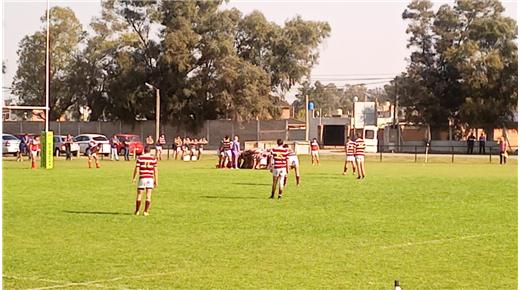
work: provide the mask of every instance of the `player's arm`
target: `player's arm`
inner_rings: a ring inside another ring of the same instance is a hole
[[[157,187],[158,185],[158,170],[156,166],[154,168],[154,187]]]
[[[136,163],[136,166],[134,168],[132,180],[132,182],[135,182],[138,170],[138,167]]]

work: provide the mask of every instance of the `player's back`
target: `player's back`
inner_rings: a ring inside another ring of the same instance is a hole
[[[346,154],[349,156],[353,156],[355,154],[356,142],[357,141],[349,140],[346,145]]]
[[[364,156],[365,154],[365,148],[366,146],[364,140],[365,139],[359,138],[357,140],[356,138],[355,155],[358,156]]]
[[[274,168],[283,168],[287,166],[287,160],[289,153],[288,149],[280,146],[276,147],[271,150],[271,154],[273,159],[274,164]]]
[[[144,154],[142,155],[141,155],[137,158],[136,165],[139,169],[140,178],[154,178],[154,169],[157,165],[157,159],[149,154]]]

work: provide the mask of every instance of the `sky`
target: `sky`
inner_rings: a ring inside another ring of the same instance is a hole
[[[331,25],[331,35],[319,46],[320,54],[319,62],[312,70],[311,81],[333,82],[339,85],[362,83],[371,84],[369,87],[383,86],[386,80],[366,80],[366,78],[391,78],[405,69],[410,52],[406,47],[407,40],[406,29],[407,23],[400,18],[409,1],[380,0],[376,1],[338,1],[326,0],[322,1],[298,0],[266,0],[260,1],[232,0],[223,5],[222,9],[235,7],[246,15],[256,9],[262,12],[267,19],[281,25],[287,20],[299,15],[305,20],[326,21]],[[41,0],[27,1],[3,0],[3,35],[3,60],[7,66],[7,71],[3,78],[3,87],[9,87],[16,72],[18,44],[24,36],[33,33],[42,27],[40,20],[46,9],[46,2]],[[55,1],[50,0],[51,5],[67,6],[74,10],[76,15],[86,30],[92,18],[100,15],[100,0],[87,0]],[[517,1],[501,1],[506,9],[505,15],[517,19]],[[435,1],[435,9],[445,3],[454,3],[451,1]],[[294,97],[295,89],[287,97],[289,101]],[[8,92],[4,89],[4,95]]]

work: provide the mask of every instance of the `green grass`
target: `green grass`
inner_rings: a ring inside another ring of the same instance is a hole
[[[302,186],[295,188],[293,174],[284,200],[268,200],[271,178],[268,171],[214,169],[215,156],[205,156],[206,160],[198,162],[164,161],[159,163],[160,183],[154,194],[150,217],[132,216],[136,189],[130,180],[134,162],[103,162],[100,170],[86,168],[86,160],[56,161],[54,170],[30,170],[28,162],[3,161],[3,289],[21,289],[60,286],[77,289],[165,289],[178,288],[207,289],[280,288],[391,289],[394,279],[399,279],[404,289],[517,289],[517,161],[504,167],[476,160],[453,164],[445,163],[380,162],[375,157],[367,163],[368,177],[361,182],[350,176],[342,176],[342,156],[325,157],[320,167],[310,166],[309,158],[302,158]]]

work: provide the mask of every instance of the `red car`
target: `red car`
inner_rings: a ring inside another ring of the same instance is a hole
[[[129,142],[130,155],[132,155],[135,149],[136,155],[140,155],[144,153],[144,146],[139,135],[129,134],[116,134],[116,136],[119,140],[120,142],[117,146],[117,150],[119,154],[124,154],[124,143],[122,142]]]

